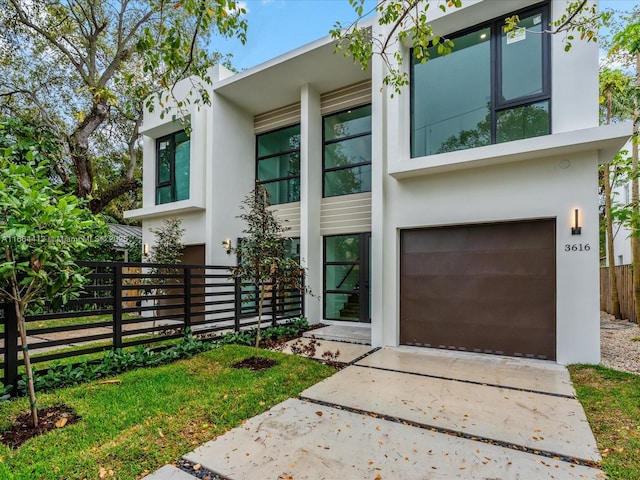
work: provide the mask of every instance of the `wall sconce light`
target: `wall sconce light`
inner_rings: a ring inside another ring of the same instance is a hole
[[[222,243],[223,248],[225,249],[227,254],[230,254],[231,252],[231,239],[225,239]]]
[[[148,256],[149,254],[149,244],[147,243],[146,242],[143,246],[143,254],[144,256]]]
[[[579,209],[576,208],[574,211],[574,225],[571,229],[571,234],[574,235],[580,235],[581,233],[581,227],[579,224]]]

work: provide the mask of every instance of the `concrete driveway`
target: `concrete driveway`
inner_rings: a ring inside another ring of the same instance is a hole
[[[576,399],[566,368],[546,362],[414,348],[386,348],[375,351],[320,383],[304,391],[298,399],[289,399],[186,455],[186,460],[232,480],[295,479],[393,480],[432,479],[590,479],[607,478],[596,466],[600,459],[596,443],[581,406]],[[148,478],[152,480],[194,478],[172,467],[166,467]]]

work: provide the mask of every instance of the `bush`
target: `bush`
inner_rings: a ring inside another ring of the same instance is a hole
[[[70,386],[118,374],[135,368],[150,367],[189,357],[201,352],[214,348],[215,344],[197,339],[188,329],[181,342],[161,350],[154,350],[146,346],[140,346],[132,352],[127,352],[120,349],[108,351],[103,358],[96,362],[86,362],[79,364],[64,364],[57,363],[50,367],[45,374],[34,374],[34,388],[39,391],[47,391],[62,387]],[[22,394],[26,394],[27,382],[26,374],[23,374],[22,378],[18,383],[18,391]]]
[[[304,331],[308,329],[308,323],[306,318],[302,317],[290,321],[282,325],[268,327],[262,330],[261,337],[263,341],[280,341],[286,339],[294,338],[300,336]],[[251,346],[255,344],[257,332],[257,328],[239,332],[231,332],[224,335],[215,341],[218,345],[237,344]]]

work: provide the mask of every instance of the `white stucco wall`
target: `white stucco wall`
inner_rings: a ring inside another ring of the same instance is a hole
[[[237,262],[235,255],[226,253],[221,244],[226,239],[230,239],[235,247],[238,237],[242,236],[243,222],[236,217],[241,213],[240,204],[253,188],[255,176],[255,137],[253,133],[253,116],[240,109],[224,98],[214,92],[210,114],[211,128],[205,133],[210,152],[207,158],[206,184],[205,189],[207,193],[207,224],[199,227],[207,237],[206,260],[208,264],[219,265],[233,265]],[[194,174],[200,175],[199,171]]]
[[[382,334],[382,345],[397,345],[399,337],[399,230],[408,228],[546,218],[555,218],[557,222],[557,359],[558,363],[599,362],[598,277],[598,230],[596,180],[597,157],[594,153],[586,154],[536,160],[398,180],[388,177],[385,183],[385,209],[382,265],[384,300],[382,318],[396,320],[385,324]],[[574,208],[579,208],[583,233],[580,237],[571,235],[570,228]],[[590,244],[590,250],[581,252],[565,252],[565,244]]]
[[[373,278],[382,278],[382,283],[374,286],[372,312],[372,340],[375,345],[399,345],[399,231],[408,228],[543,218],[555,218],[557,222],[557,359],[558,363],[599,362],[598,277],[597,150],[586,147],[579,153],[553,153],[554,146],[536,158],[530,154],[527,160],[512,162],[520,149],[532,151],[535,140],[496,145],[465,151],[410,159],[410,98],[408,90],[392,98],[387,93],[377,94],[385,68],[379,61],[374,65],[373,112],[386,112],[386,119],[375,117],[373,172],[382,172],[383,180],[373,192]],[[597,127],[597,45],[576,41],[570,52],[566,53],[560,37],[553,37],[551,58],[552,90],[552,134]],[[444,16],[436,15],[433,24],[437,33],[445,35],[536,3],[486,1],[471,3],[465,8]],[[583,230],[580,237],[570,235],[570,226],[575,208],[579,208]],[[589,252],[564,252],[565,244],[590,244]],[[566,9],[566,0],[553,0],[551,16],[556,16]],[[500,165],[491,165],[503,155],[515,155],[511,159],[503,158]],[[402,54],[408,56],[410,50],[399,47]],[[457,163],[455,168],[446,168],[449,161]],[[443,166],[438,172],[434,164]],[[480,159],[475,165],[470,159]]]

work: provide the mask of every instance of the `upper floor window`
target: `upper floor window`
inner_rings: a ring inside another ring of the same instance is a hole
[[[279,204],[300,201],[300,125],[295,125],[257,136],[256,159],[256,181],[265,186],[269,193],[271,204]]]
[[[365,106],[344,111],[323,117],[323,196],[327,197],[371,191],[371,105]]]
[[[158,205],[187,199],[189,198],[190,176],[190,139],[184,131],[180,131],[161,138],[157,139],[156,144],[157,159],[156,170],[156,204]]]
[[[413,55],[411,73],[411,156],[415,157],[442,153],[543,135],[550,133],[550,37],[541,32],[549,22],[547,5],[517,13],[521,21],[519,29],[506,33],[504,29],[506,14],[493,21],[451,36],[454,46],[450,55],[438,55],[437,46],[429,47],[429,60],[424,63]]]

